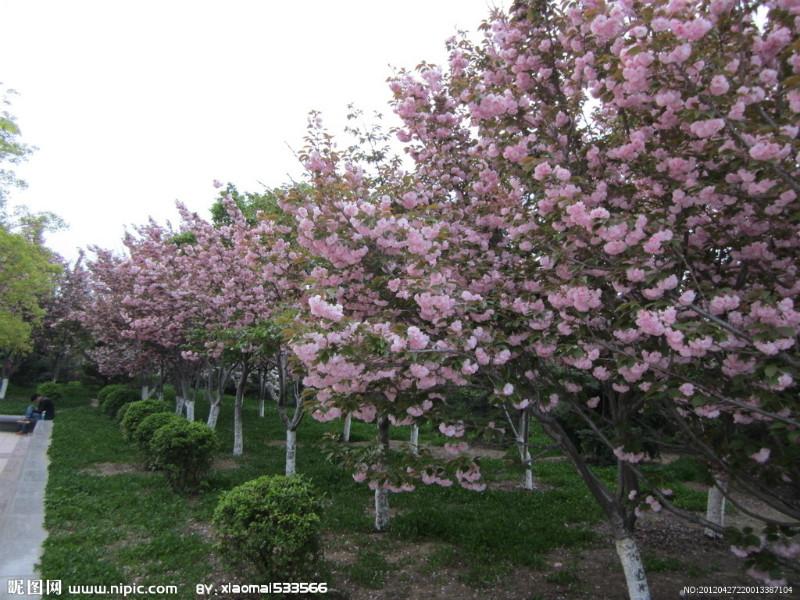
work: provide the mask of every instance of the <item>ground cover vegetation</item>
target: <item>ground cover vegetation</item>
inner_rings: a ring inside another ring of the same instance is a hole
[[[536,462],[536,480],[541,489],[533,494],[519,485],[523,466],[515,449],[496,452],[482,462],[488,489],[480,494],[459,488],[427,487],[395,498],[392,527],[385,533],[374,533],[371,491],[353,481],[350,473],[326,458],[327,435],[340,433],[339,423],[309,423],[298,431],[298,472],[314,486],[319,507],[320,559],[295,565],[310,569],[317,581],[325,581],[334,592],[325,597],[358,598],[402,598],[421,592],[433,597],[574,598],[625,597],[623,573],[607,549],[609,533],[602,525],[602,515],[570,465],[562,459]],[[227,493],[266,476],[283,476],[285,431],[273,406],[260,418],[254,397],[243,406],[252,436],[261,442],[241,457],[232,458],[227,445],[219,449],[204,485],[190,493],[172,487],[162,472],[148,467],[145,453],[123,436],[121,425],[90,404],[95,393],[76,387],[59,402],[46,502],[46,524],[49,534],[41,564],[43,577],[110,585],[132,580],[145,585],[175,584],[180,588],[179,598],[195,597],[195,583],[255,582],[254,569],[224,550],[225,538],[213,519]],[[644,560],[652,572],[655,597],[671,597],[680,586],[718,576],[741,583],[748,582],[724,544],[703,540],[702,531],[697,529],[680,533],[702,548],[703,566],[697,566],[682,546],[688,539],[645,538]],[[691,486],[705,473],[701,464],[685,462],[651,466],[676,492],[684,509],[703,510],[706,494]],[[218,434],[226,442],[233,443],[233,396],[227,397],[220,415]],[[372,427],[355,421],[352,445],[373,437]],[[31,389],[11,386],[11,402],[21,410]],[[613,483],[614,467],[596,467],[599,476]],[[420,444],[424,447],[434,442],[433,432],[421,432]],[[407,441],[408,427],[396,432],[394,446]],[[172,413],[158,413],[169,422],[186,422]],[[197,415],[207,415],[209,403],[199,402]],[[547,442],[537,430],[533,446]],[[655,522],[648,534],[663,531]],[[609,583],[609,572],[619,574],[615,582]]]

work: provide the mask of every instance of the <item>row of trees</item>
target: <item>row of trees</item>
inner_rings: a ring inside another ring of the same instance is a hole
[[[516,1],[508,13],[496,11],[484,25],[480,44],[459,37],[449,40],[449,64],[444,69],[425,64],[392,78],[393,106],[403,125],[395,131],[353,129],[354,144],[340,148],[313,115],[302,159],[308,171],[308,181],[259,195],[240,196],[232,187],[224,191],[210,223],[180,207],[181,221],[175,229],[150,222],[125,239],[125,257],[99,250],[91,264],[91,301],[81,317],[98,342],[94,355],[103,371],[148,377],[171,372],[179,391],[179,410],[192,419],[196,391],[205,389],[212,403],[208,422],[213,427],[228,375],[236,380],[234,455],[243,452],[241,406],[250,372],[262,372],[260,390],[277,402],[287,430],[287,474],[294,471],[294,434],[306,404],[316,419],[354,418],[377,424],[379,444],[351,460],[355,477],[375,490],[376,528],[387,527],[389,494],[413,490],[419,483],[483,490],[479,462],[465,453],[465,422],[455,416],[464,391],[506,411],[516,428],[523,460],[530,471],[529,419],[535,419],[575,466],[610,523],[632,599],[650,597],[633,532],[642,511],[663,509],[722,534],[718,502],[725,498],[766,524],[763,534],[727,531],[732,547],[755,576],[775,583],[800,552],[793,539],[800,521],[800,438],[797,397],[798,271],[798,113],[800,109],[800,57],[795,1],[552,2]],[[640,464],[654,448],[694,456],[708,465],[716,480],[709,520],[681,510]],[[423,449],[398,455],[389,451],[389,427],[430,423],[449,439],[450,462],[436,461]],[[618,478],[612,487],[599,477],[567,424],[571,418],[616,458]],[[782,517],[753,514],[730,490],[756,497]],[[412,167],[392,152],[391,134],[401,142]]]

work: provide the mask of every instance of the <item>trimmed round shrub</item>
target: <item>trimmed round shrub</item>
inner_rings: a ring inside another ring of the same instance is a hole
[[[223,494],[214,512],[213,523],[217,531],[220,553],[237,566],[254,571],[266,580],[298,581],[313,576],[320,550],[320,521],[321,501],[308,480],[298,475],[288,477],[280,476],[263,476],[245,483]]]
[[[59,400],[63,398],[64,394],[63,384],[48,382],[39,384],[36,388],[36,393],[49,398],[52,400]]]
[[[144,418],[132,434],[131,438],[145,455],[145,459],[146,465],[150,468],[154,467],[150,451],[150,443],[155,432],[164,425],[173,421],[183,421],[183,418],[171,412],[162,412],[153,414]]]
[[[149,447],[149,453],[154,467],[164,472],[167,479],[174,489],[181,491],[189,491],[197,489],[211,468],[214,453],[219,449],[219,443],[215,432],[204,423],[187,421],[181,418],[168,422],[157,429],[153,435]]]
[[[113,418],[115,417],[122,406],[128,403],[140,400],[139,399],[139,394],[135,391],[126,387],[125,388],[113,390],[107,394],[105,400],[102,401],[101,408],[104,413]]]
[[[109,394],[117,390],[123,390],[130,389],[130,386],[126,384],[111,384],[101,388],[98,392],[97,395],[98,400],[101,402],[105,401]]]
[[[124,405],[117,414],[120,421],[120,426],[123,436],[126,440],[131,441],[134,433],[145,418],[151,415],[159,413],[171,413],[170,409],[165,403],[155,400],[140,400]]]

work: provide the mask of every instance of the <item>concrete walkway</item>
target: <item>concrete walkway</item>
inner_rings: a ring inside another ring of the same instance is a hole
[[[31,434],[23,436],[10,432],[0,432],[0,599],[42,598],[40,594],[27,594],[29,583],[41,579],[34,569],[41,556],[42,544],[46,537],[44,526],[44,501],[49,461],[47,454],[51,438],[53,421],[39,421]],[[9,585],[21,580],[25,594],[9,594]]]

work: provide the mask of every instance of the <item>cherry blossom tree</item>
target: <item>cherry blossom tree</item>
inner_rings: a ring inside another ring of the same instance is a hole
[[[405,124],[398,132],[416,166],[412,177],[394,165],[369,174],[348,154],[313,136],[306,157],[316,192],[298,222],[301,242],[326,262],[313,277],[320,294],[308,300],[313,329],[294,349],[309,369],[308,385],[317,389],[318,418],[367,409],[367,416],[435,415],[437,387],[473,381],[492,382],[495,394],[529,410],[573,462],[610,521],[632,599],[650,595],[633,533],[639,512],[665,508],[719,532],[720,526],[679,510],[639,467],[655,414],[729,483],[716,488],[733,503],[732,488],[754,495],[787,516],[779,521],[755,514],[770,526],[761,538],[741,538],[734,551],[747,558],[752,574],[774,582],[773,568],[796,557],[800,549],[782,536],[798,525],[796,367],[797,223],[793,217],[797,195],[797,113],[796,2],[710,2],[516,3],[509,14],[496,13],[487,24],[482,45],[452,39],[448,72],[424,65],[418,77],[402,73],[394,80],[395,110]],[[614,490],[596,477],[556,415],[572,413],[615,453],[620,475]],[[377,487],[392,486],[380,460],[357,473]],[[459,424],[440,423],[443,433],[460,434]],[[716,435],[718,423],[730,424],[735,435]],[[754,22],[760,7],[768,9],[762,23]]]
[[[86,307],[90,300],[89,274],[84,265],[84,253],[81,252],[73,265],[66,264],[62,265],[62,270],[52,294],[42,301],[44,316],[41,325],[32,333],[36,352],[47,357],[50,363],[50,374],[53,382],[57,381],[63,368],[80,360],[89,343],[88,334],[80,322],[79,315]]]
[[[109,251],[98,248],[92,248],[95,257],[86,262],[89,275],[89,298],[83,309],[77,311],[76,316],[92,337],[93,346],[87,353],[90,359],[96,363],[99,371],[107,376],[132,376],[148,369],[159,358],[152,349],[126,335],[128,327],[127,314],[121,310],[123,299],[132,292],[132,281],[123,275],[122,265],[126,259]]]

